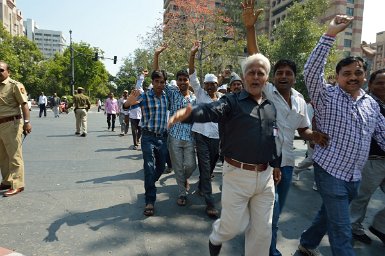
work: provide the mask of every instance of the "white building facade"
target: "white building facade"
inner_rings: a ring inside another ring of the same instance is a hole
[[[7,32],[8,31],[12,36],[20,36],[24,35],[23,30],[24,32],[23,19],[23,18],[21,14],[21,11],[16,8],[16,0],[0,0],[0,20],[3,24],[3,26]]]

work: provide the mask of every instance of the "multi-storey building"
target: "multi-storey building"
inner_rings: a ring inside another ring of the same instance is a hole
[[[41,50],[45,58],[53,57],[55,53],[63,53],[66,46],[66,41],[61,31],[48,30],[44,29],[39,29],[34,20],[28,19],[24,22],[25,30],[25,34],[27,38],[36,43],[37,47]]]
[[[20,36],[24,34],[23,31],[24,31],[23,22],[23,18],[21,14],[21,11],[16,8],[16,0],[0,0],[0,20],[3,24],[4,28],[13,36]]]
[[[364,5],[364,0],[330,0],[331,6],[327,9],[322,17],[320,17],[320,22],[323,23],[330,21],[336,14],[345,14],[349,16],[354,16],[354,20],[350,26],[342,33],[337,38],[337,48],[343,51],[345,56],[354,55],[361,55],[361,49],[360,49],[362,30],[362,25]],[[287,17],[287,9],[296,1],[290,0],[265,0],[265,20],[258,28],[259,32],[271,33],[275,26]]]
[[[374,63],[373,68],[372,70],[374,71],[380,69],[385,68],[385,31],[381,31],[383,32],[378,32],[376,35],[376,54]]]

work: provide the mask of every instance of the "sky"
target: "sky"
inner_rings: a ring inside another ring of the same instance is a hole
[[[118,55],[118,62],[114,65],[112,60],[104,60],[107,69],[112,75],[116,75],[120,67],[123,63],[122,59],[133,53],[135,49],[144,47],[137,36],[143,36],[162,20],[163,8],[163,0],[48,0],[16,0],[16,7],[21,10],[24,20],[31,19],[35,20],[39,28],[45,29],[62,31],[69,46],[69,30],[72,30],[72,38],[73,42],[87,42],[93,47],[97,47],[101,49],[105,52],[104,56],[111,58]],[[373,43],[375,42],[377,32],[385,31],[385,23],[382,19],[385,8],[385,0],[365,0],[362,40]]]

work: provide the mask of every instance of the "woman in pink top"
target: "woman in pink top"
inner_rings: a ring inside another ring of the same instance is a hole
[[[113,93],[109,93],[107,100],[106,98],[105,107],[105,112],[103,113],[107,114],[107,118],[108,130],[114,131],[115,125],[116,115],[120,113],[117,99],[114,98],[114,94]]]

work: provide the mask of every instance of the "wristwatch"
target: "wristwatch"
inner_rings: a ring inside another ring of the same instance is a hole
[[[26,124],[30,123],[30,120],[24,120],[24,124]]]

